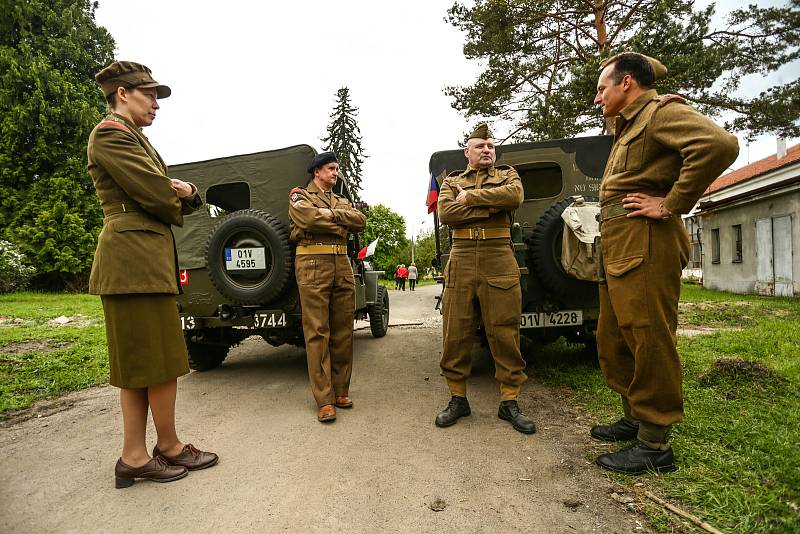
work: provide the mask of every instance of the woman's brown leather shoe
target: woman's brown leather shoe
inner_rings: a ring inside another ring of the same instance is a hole
[[[189,473],[186,467],[170,465],[161,458],[155,457],[141,467],[133,467],[126,464],[119,458],[115,467],[115,487],[119,489],[130,487],[136,478],[141,478],[150,480],[161,483],[174,481],[184,477]]]
[[[173,457],[168,456],[159,451],[157,445],[153,450],[153,456],[161,458],[166,461],[169,465],[178,466],[182,466],[190,470],[198,470],[208,468],[217,464],[219,459],[218,455],[211,452],[200,451],[191,444],[186,444],[180,453]]]
[[[333,422],[336,418],[336,413],[335,409],[333,405],[328,404],[323,406],[319,408],[318,415],[318,421],[323,422]]]
[[[335,399],[335,406],[341,408],[349,408],[353,406],[353,401],[347,396],[336,396]]]

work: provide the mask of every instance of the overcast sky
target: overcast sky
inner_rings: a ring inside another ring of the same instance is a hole
[[[97,23],[107,28],[117,43],[116,58],[144,63],[152,69],[155,79],[172,87],[172,96],[163,102],[155,123],[144,131],[169,165],[308,143],[320,150],[337,89],[348,85],[354,105],[359,108],[358,118],[368,159],[364,162],[363,197],[370,204],[383,203],[405,217],[409,236],[423,227],[433,227],[424,204],[428,185],[427,163],[433,151],[456,148],[459,137],[476,119],[465,119],[453,109],[443,92],[444,86],[469,84],[479,74],[479,65],[462,57],[463,35],[443,20],[453,0],[421,0],[403,3],[357,0],[274,2],[254,1],[156,0],[102,0],[96,13]],[[775,152],[775,138],[765,138],[743,149],[734,169]],[[749,80],[747,90],[756,93],[771,81],[797,79],[800,69],[797,63],[766,80]],[[732,0],[724,0],[719,6],[738,4]]]

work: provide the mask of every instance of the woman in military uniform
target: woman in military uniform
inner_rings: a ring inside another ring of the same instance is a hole
[[[208,468],[218,462],[217,454],[201,451],[179,440],[175,427],[175,405],[178,376],[189,373],[187,353],[178,317],[175,296],[178,292],[177,257],[171,225],[183,225],[183,216],[197,209],[202,203],[193,185],[167,176],[167,167],[140,129],[152,123],[159,108],[157,99],[169,97],[171,90],[153,79],[148,68],[138,63],[117,61],[95,76],[109,104],[110,112],[92,131],[88,144],[88,168],[101,203],[105,219],[98,241],[90,278],[90,293],[101,295],[105,318],[110,366],[110,383],[119,388],[124,430],[123,451],[115,467],[116,488],[129,487],[137,477],[165,483],[185,477],[190,470]],[[146,428],[149,407],[159,437],[151,458],[146,446]]]

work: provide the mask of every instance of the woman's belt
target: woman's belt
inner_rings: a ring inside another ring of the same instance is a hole
[[[137,206],[130,203],[127,204],[123,202],[112,202],[103,205],[102,207],[105,218],[106,217],[120,213],[137,212]]]
[[[492,239],[510,239],[511,235],[509,228],[461,228],[452,230],[452,238],[457,239],[481,240]]]
[[[295,255],[329,254],[347,254],[347,244],[315,244],[313,245],[297,245]]]

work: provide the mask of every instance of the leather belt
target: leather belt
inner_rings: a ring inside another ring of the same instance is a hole
[[[490,239],[500,239],[504,238],[511,239],[510,228],[462,228],[452,230],[452,238],[457,239],[483,240]]]
[[[600,211],[600,222],[602,222],[624,216],[631,212],[636,211],[634,208],[623,208],[623,202],[620,200],[607,205],[601,206]]]
[[[344,244],[317,244],[313,245],[297,245],[296,250],[296,255],[328,254],[347,254],[347,246]]]
[[[136,206],[132,206],[123,202],[116,202],[112,203],[104,204],[102,207],[105,218],[106,217],[120,213],[137,212]]]

